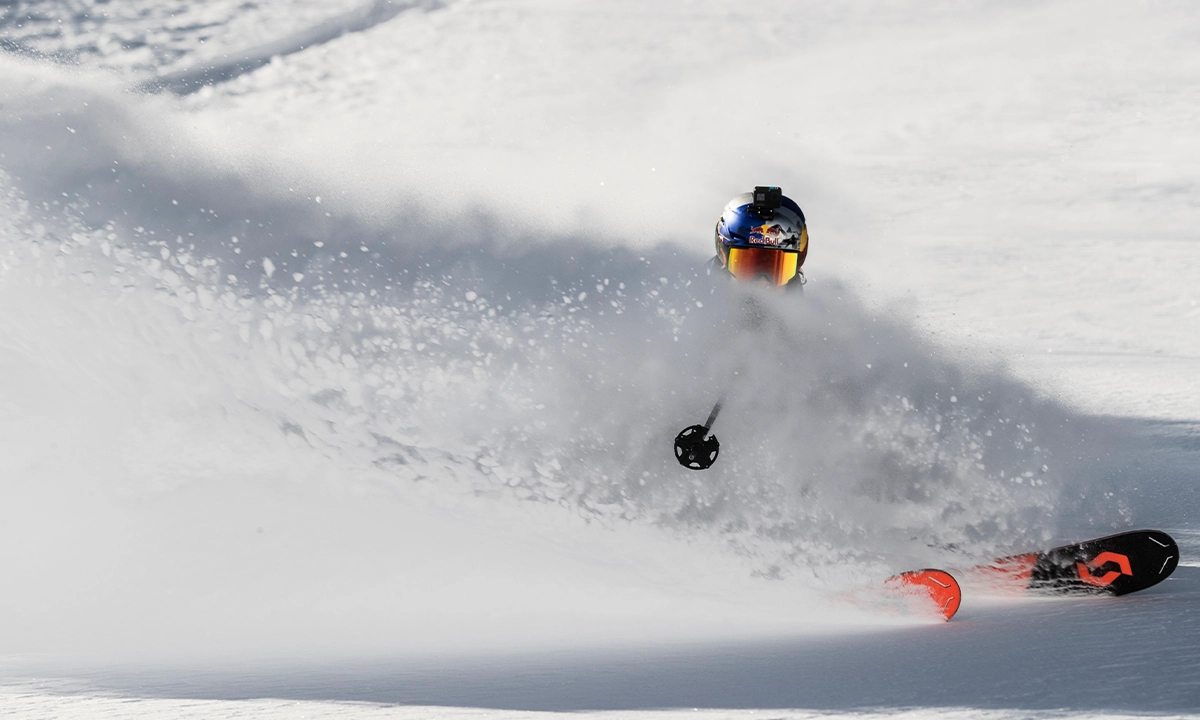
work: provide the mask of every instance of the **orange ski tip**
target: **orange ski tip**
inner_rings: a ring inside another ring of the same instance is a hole
[[[957,613],[961,602],[961,589],[955,578],[947,572],[935,569],[923,569],[904,573],[891,577],[887,582],[888,586],[906,592],[924,593],[939,613],[948,621]]]

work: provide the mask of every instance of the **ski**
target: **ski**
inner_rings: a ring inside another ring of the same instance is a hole
[[[962,595],[960,586],[956,579],[948,572],[935,569],[923,569],[903,573],[891,577],[884,581],[884,587],[889,593],[910,599],[916,611],[931,610],[935,611],[948,621],[955,615],[959,608]]]
[[[996,589],[1041,593],[1093,595],[1097,594],[1124,595],[1154,586],[1172,574],[1179,562],[1179,550],[1175,541],[1166,533],[1154,530],[1136,530],[1053,548],[1047,551],[1029,553],[1001,558],[989,564],[971,569],[971,578]]]

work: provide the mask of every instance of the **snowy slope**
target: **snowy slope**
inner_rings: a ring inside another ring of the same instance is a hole
[[[0,73],[0,555],[11,590],[0,599],[5,708],[29,715],[471,716],[457,706],[523,711],[724,708],[959,716],[1199,712],[1197,418],[1195,96],[1197,10],[1186,4],[1005,3],[665,4],[467,0],[440,4],[15,4],[2,11]],[[1137,526],[1170,530],[1186,552],[1174,579],[1123,600],[999,599],[972,588],[951,625],[880,611],[861,590],[892,572],[918,566],[962,567],[989,557]],[[760,331],[742,330],[740,292],[704,274],[714,215],[730,196],[763,181],[779,184],[807,210],[814,236],[806,298],[759,297],[772,318]],[[670,438],[734,387],[720,422],[723,458],[705,474],[683,472],[669,456]]]

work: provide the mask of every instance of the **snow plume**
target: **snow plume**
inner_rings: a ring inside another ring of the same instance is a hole
[[[512,539],[498,548],[525,548],[531,536],[551,545],[559,514],[629,539],[651,527],[693,540],[701,569],[718,547],[732,548],[739,573],[835,588],[917,564],[965,564],[1001,552],[1039,546],[1054,536],[1065,491],[1074,498],[1090,461],[1117,450],[1081,429],[1087,424],[994,371],[946,357],[901,321],[871,313],[836,281],[813,282],[804,298],[736,288],[705,272],[702,257],[667,246],[641,250],[588,236],[553,236],[456,203],[422,204],[400,196],[392,207],[367,213],[337,192],[289,188],[283,170],[224,167],[200,148],[160,99],[136,99],[5,60],[3,139],[2,319],[6,487],[11,548],[40,543],[29,555],[9,559],[44,581],[48,561],[96,595],[94,612],[156,625],[170,642],[185,642],[171,617],[134,617],[173,601],[190,613],[232,613],[258,595],[270,598],[247,623],[312,620],[299,597],[346,615],[363,606],[383,567],[433,586],[472,571],[453,565],[462,548],[437,528],[439,512],[469,497]],[[683,426],[702,422],[718,397],[727,400],[716,429],[724,450],[715,467],[700,474],[679,468],[670,453],[671,439]],[[294,522],[291,540],[250,563],[244,543],[264,531],[257,518],[283,507]],[[63,595],[33,608],[10,596],[8,614],[59,624],[73,601],[66,584],[46,580]],[[456,596],[457,617],[476,614],[506,582],[501,571]],[[393,588],[385,606],[417,617],[430,609]],[[331,508],[305,494],[307,485],[332,486]]]

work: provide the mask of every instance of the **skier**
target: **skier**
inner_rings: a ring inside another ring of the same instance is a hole
[[[782,194],[779,187],[759,187],[750,193],[740,194],[727,203],[715,228],[716,255],[711,262],[712,268],[723,270],[737,280],[798,289],[806,282],[802,269],[808,249],[808,235],[804,214],[796,202]]]
[[[740,194],[727,203],[715,229],[716,255],[710,263],[710,273],[715,269],[723,270],[735,280],[801,291],[806,280],[802,270],[808,247],[808,234],[803,212],[795,201],[784,196],[778,186],[758,186],[753,192]],[[715,462],[719,451],[718,439],[710,431],[723,406],[724,398],[717,401],[704,424],[688,426],[676,436],[674,447],[676,459],[682,466],[695,470],[707,469]],[[747,294],[742,300],[744,328],[759,330],[767,324],[768,312],[754,296]]]

